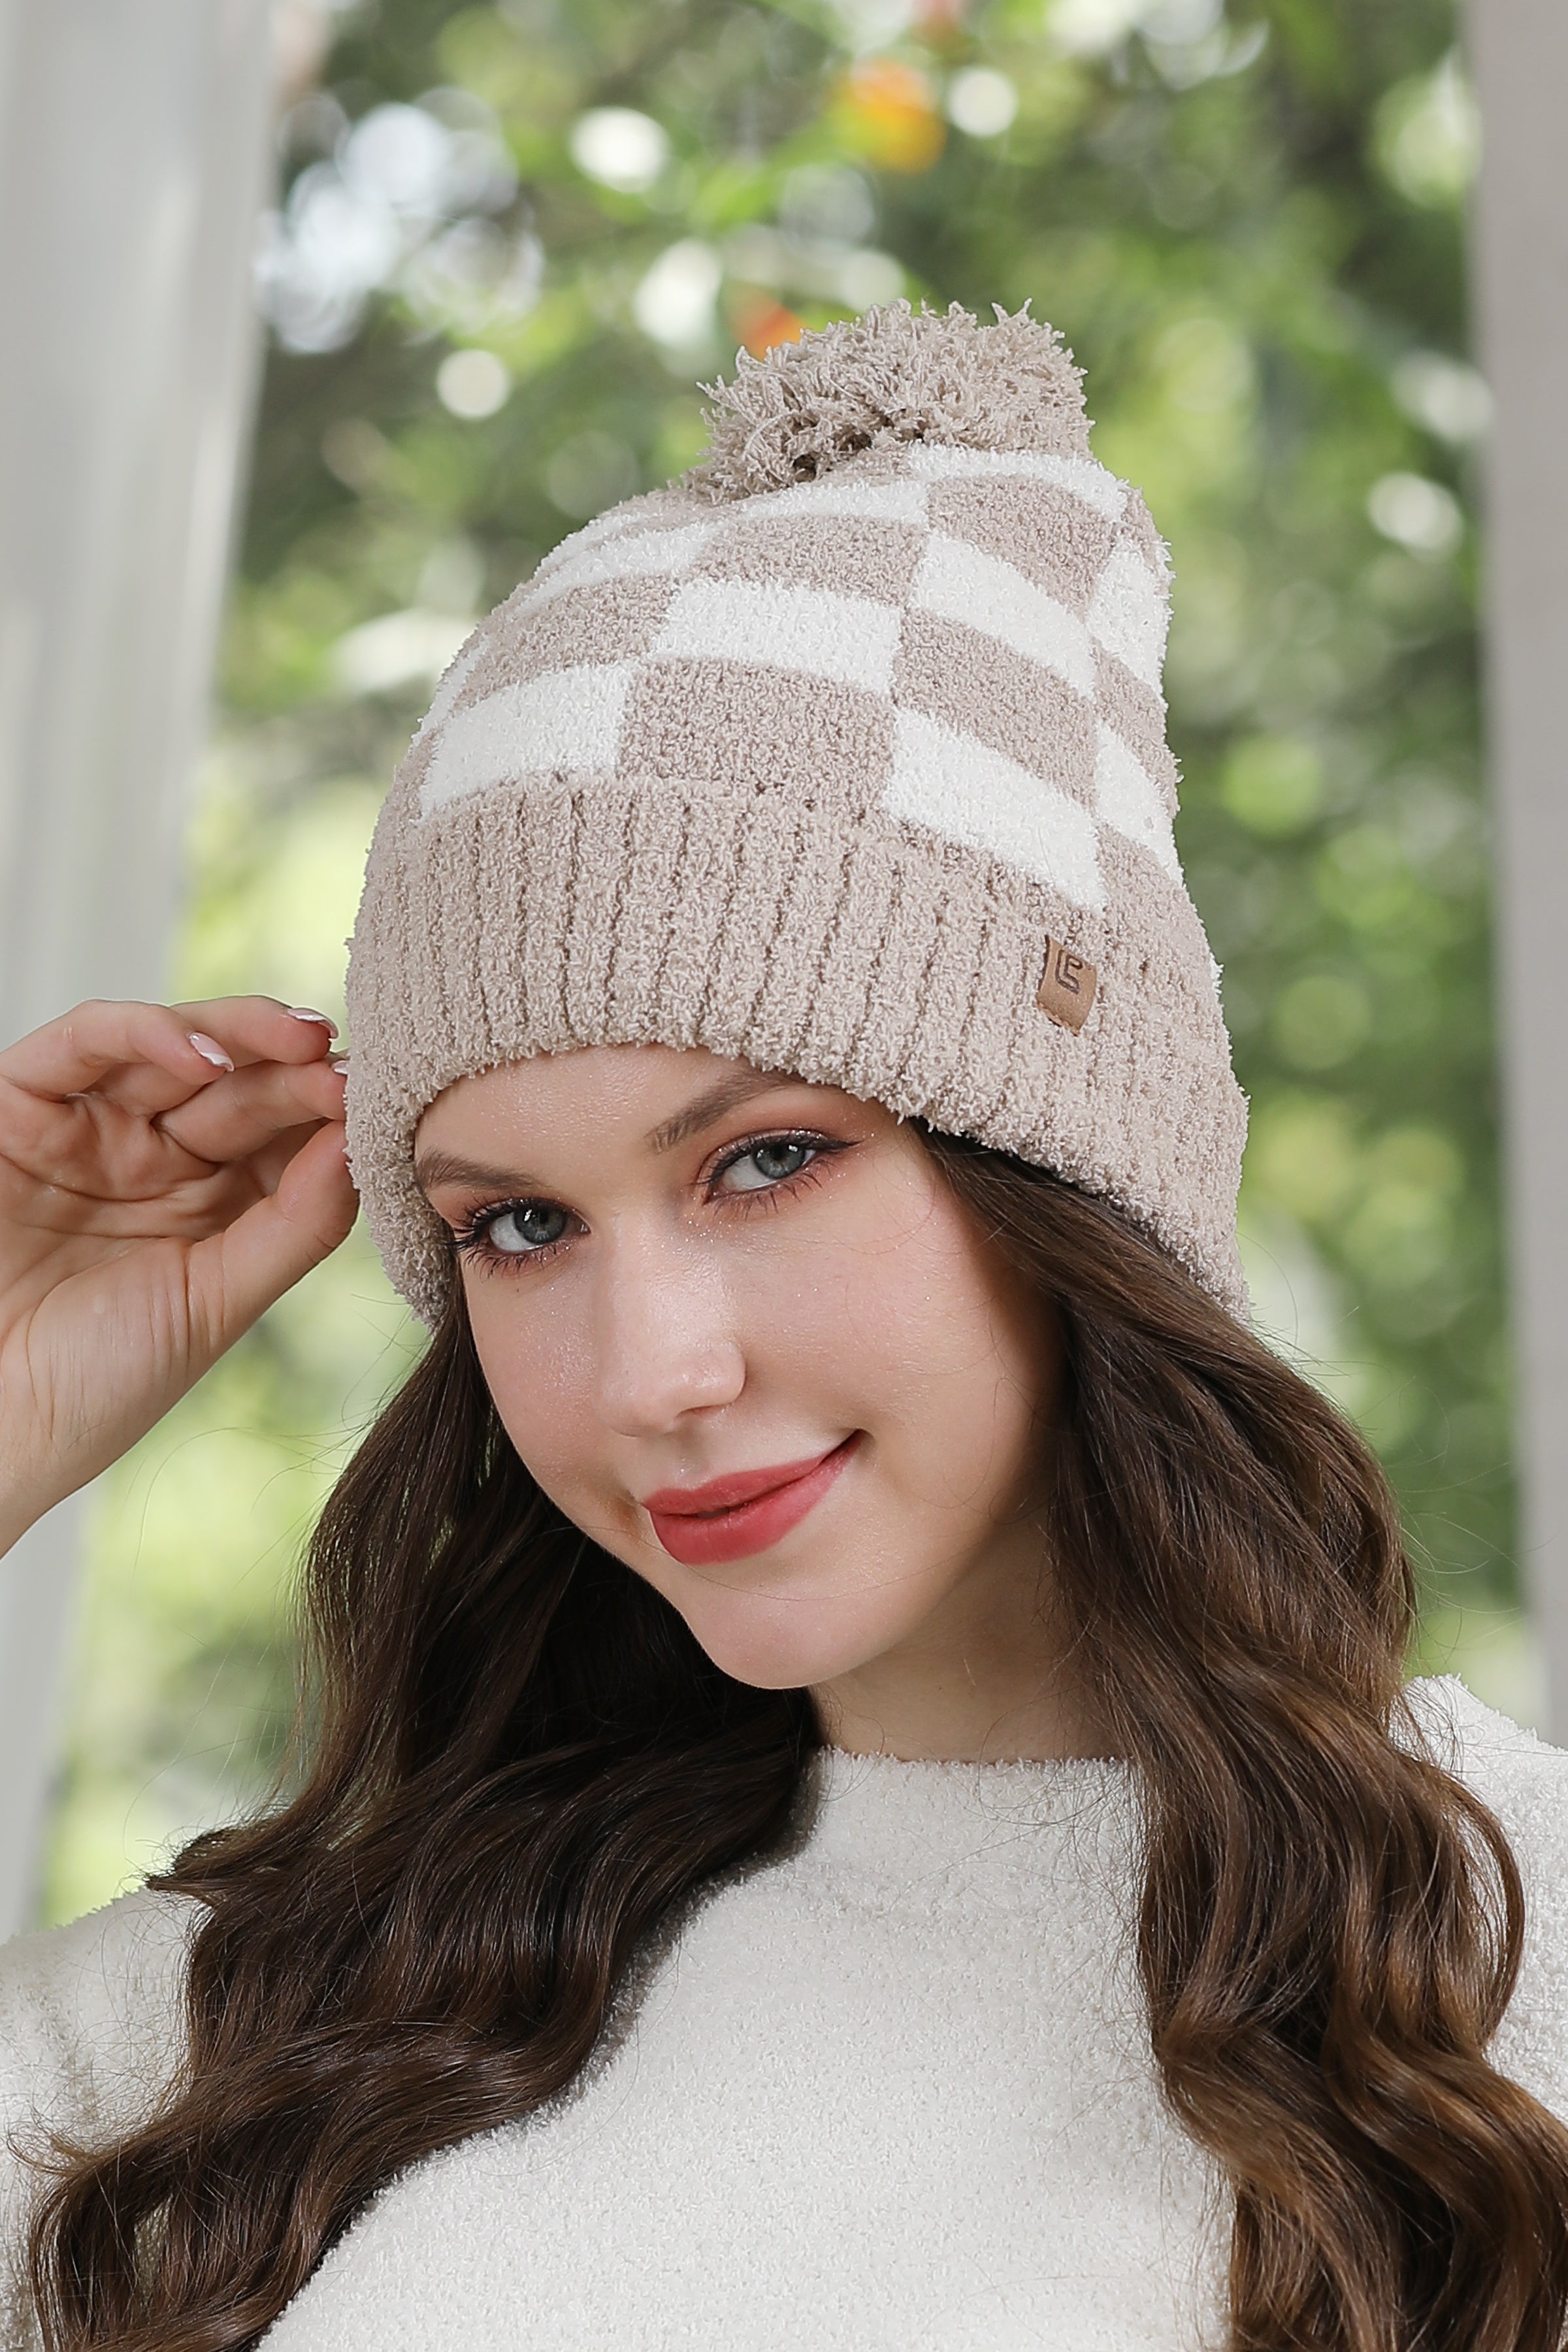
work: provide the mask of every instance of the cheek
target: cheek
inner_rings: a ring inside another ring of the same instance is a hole
[[[528,1276],[489,1275],[469,1279],[467,1295],[470,1327],[480,1368],[503,1425],[521,1456],[552,1493],[562,1479],[580,1481],[595,1427],[589,1407],[592,1385],[591,1361],[585,1336],[567,1300],[558,1294],[541,1313],[515,1297],[512,1289]]]
[[[1057,1383],[1058,1356],[1047,1320],[1038,1306],[978,1243],[957,1204],[940,1192],[896,1223],[897,1241],[848,1254],[840,1265],[833,1312],[820,1319],[828,1339],[820,1355],[822,1377],[841,1398],[845,1415],[868,1426],[877,1439],[885,1469],[913,1499],[952,1505],[1010,1481],[1033,1451],[1042,1413],[1048,1416]]]

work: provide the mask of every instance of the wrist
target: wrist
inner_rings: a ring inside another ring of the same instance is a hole
[[[15,1514],[0,1505],[0,1559],[4,1558],[26,1533],[40,1515]]]
[[[4,1557],[42,1518],[60,1497],[38,1493],[0,1476],[0,1557]]]

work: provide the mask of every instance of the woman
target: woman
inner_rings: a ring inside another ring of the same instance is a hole
[[[1048,329],[894,308],[741,368],[692,477],[591,524],[479,630],[440,688],[379,822],[352,960],[348,1156],[383,1256],[434,1337],[328,1504],[308,1566],[311,1675],[296,1787],[269,1815],[197,1841],[153,1886],[0,1961],[11,2343],[65,2347],[857,2347],[1549,2352],[1568,2314],[1568,1932],[1561,1758],[1447,1685],[1401,1688],[1412,1585],[1388,1489],[1357,1436],[1246,1330],[1233,1218],[1243,1124],[1209,957],[1175,859],[1163,719],[1164,555],[1140,499],[1091,460],[1076,373]],[[349,1225],[342,1080],[317,1015],[256,1000],[189,1008],[87,1006],[0,1057],[5,1203],[0,1525],[9,1535],[111,1459]]]

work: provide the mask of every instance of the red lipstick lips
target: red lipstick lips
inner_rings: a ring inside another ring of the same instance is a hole
[[[696,1488],[664,1487],[641,1499],[661,1545],[670,1556],[687,1565],[703,1565],[747,1557],[777,1542],[813,1509],[848,1462],[860,1436],[858,1431],[826,1454],[801,1462],[720,1476]]]

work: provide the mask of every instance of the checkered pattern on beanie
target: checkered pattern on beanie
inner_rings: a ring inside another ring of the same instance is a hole
[[[919,447],[893,478],[858,479],[858,467],[699,514],[635,516],[566,541],[467,649],[430,716],[418,794],[422,818],[470,793],[580,771],[786,791],[864,815],[873,810],[1005,860],[1059,889],[1076,908],[1105,905],[1098,843],[1106,825],[1142,845],[1174,880],[1180,873],[1171,828],[1176,794],[1158,686],[1167,617],[1163,560],[1141,501],[1089,459]]]
[[[1206,945],[1184,887],[1171,825],[1177,801],[1160,684],[1168,612],[1168,562],[1141,498],[1089,457],[1079,414],[1047,410],[1040,446],[976,447],[933,436],[930,417],[870,433],[813,478],[747,493],[745,462],[728,461],[719,497],[701,480],[618,507],[565,541],[474,635],[441,684],[378,826],[351,971],[351,1147],[368,1212],[395,1278],[426,1316],[437,1312],[450,1276],[443,1235],[408,1172],[413,1129],[425,1106],[457,1076],[536,1051],[635,1040],[707,1045],[866,1095],[1037,1160],[1129,1208],[1226,1303],[1241,1307],[1233,1213],[1243,1122]],[[1089,1015],[1067,1023],[1042,981],[1047,953],[1064,950],[1091,968]],[[1005,331],[1016,353],[1021,321],[963,321],[970,351]],[[882,373],[900,329],[875,320]],[[931,318],[908,323],[930,356]]]

